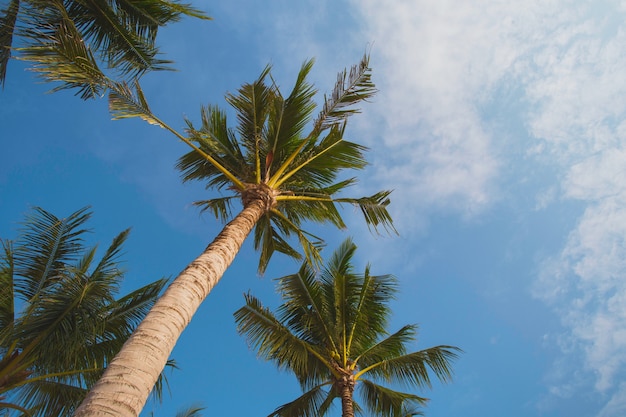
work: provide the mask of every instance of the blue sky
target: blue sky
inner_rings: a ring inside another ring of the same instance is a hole
[[[428,416],[570,416],[617,417],[626,414],[626,175],[626,27],[626,3],[618,1],[534,0],[515,2],[501,0],[381,1],[272,1],[234,0],[223,2],[196,0],[192,3],[215,18],[210,22],[182,21],[161,32],[159,44],[180,71],[149,74],[141,83],[155,114],[181,130],[184,116],[197,121],[201,104],[224,104],[223,95],[254,79],[268,62],[278,83],[288,91],[303,60],[316,57],[312,78],[322,93],[330,91],[338,71],[358,61],[365,50],[370,50],[374,79],[380,92],[349,125],[347,137],[370,147],[370,165],[362,174],[355,195],[370,194],[381,189],[394,189],[391,209],[400,237],[372,237],[358,214],[347,211],[350,232],[320,231],[332,248],[349,235],[355,239],[361,264],[371,263],[373,272],[397,275],[402,288],[394,307],[393,329],[409,323],[420,323],[418,349],[438,344],[453,344],[466,351],[455,365],[455,381],[421,394],[431,398]],[[201,185],[181,184],[173,164],[187,149],[164,131],[138,121],[110,121],[105,99],[85,103],[68,93],[44,94],[51,86],[39,84],[20,62],[12,61],[0,103],[0,237],[13,238],[23,215],[36,205],[63,216],[90,204],[94,212],[93,239],[105,245],[123,228],[134,227],[125,254],[128,290],[163,276],[174,277],[219,232],[221,225],[190,205],[207,194]],[[298,264],[277,256],[263,278],[256,274],[256,256],[248,244],[185,331],[173,354],[181,369],[170,374],[171,399],[146,405],[146,415],[173,416],[177,410],[198,402],[207,407],[205,415],[265,415],[300,393],[294,378],[259,360],[236,333],[232,313],[243,304],[242,293],[250,290],[270,306],[278,304],[272,279],[294,271]]]

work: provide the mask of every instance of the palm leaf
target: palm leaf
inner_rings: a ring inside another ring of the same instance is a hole
[[[330,97],[325,97],[323,108],[314,123],[314,131],[321,131],[344,122],[350,116],[359,112],[358,109],[350,108],[356,103],[367,100],[373,96],[377,91],[371,79],[371,70],[369,67],[369,55],[365,54],[359,64],[352,67],[349,73],[346,71],[339,73],[337,81]]]
[[[425,405],[428,400],[413,394],[400,392],[381,386],[367,380],[361,380],[359,385],[360,393],[365,402],[365,406],[369,409],[372,414],[377,415],[400,417],[404,417],[410,415],[416,415],[414,411],[416,407]]]
[[[331,392],[326,392],[323,388],[326,384],[320,384],[309,390],[295,400],[279,407],[267,417],[316,417],[324,415],[320,410],[324,404],[329,404],[335,396]]]
[[[205,14],[186,4],[170,1],[91,0],[86,1],[38,0],[19,1],[11,0],[0,19],[0,83],[4,82],[7,64],[13,50],[17,52],[17,58],[32,62],[32,69],[46,81],[62,82],[52,90],[77,89],[77,94],[85,99],[99,96],[113,84],[102,68],[106,68],[113,78],[124,82],[135,79],[147,71],[169,69],[169,61],[158,58],[159,52],[154,42],[159,28],[179,19],[183,15],[204,19],[209,19]]]
[[[14,266],[13,243],[10,241],[0,239],[1,247],[2,252],[0,256],[0,288],[4,289],[0,293],[0,328],[4,330],[13,322],[15,317],[14,292]],[[0,330],[0,334],[3,332]]]
[[[432,370],[439,380],[443,382],[451,382],[452,374],[451,362],[458,357],[456,352],[460,351],[458,348],[450,346],[437,346],[431,348],[384,360],[367,368],[368,375],[390,381],[397,381],[421,388],[427,387],[431,388],[431,383],[428,369]]]
[[[20,0],[11,0],[5,9],[0,10],[0,85],[4,86],[8,62],[11,56],[11,50],[17,17],[20,5]]]
[[[292,370],[300,380],[303,386],[319,383],[329,376],[328,367],[319,365],[325,361],[318,351],[292,333],[289,328],[281,324],[277,318],[255,298],[249,295],[245,295],[246,305],[234,313],[235,320],[237,324],[237,331],[246,338],[251,347],[255,349],[262,358],[275,362],[278,367]],[[320,372],[326,368],[327,372]]]
[[[63,219],[58,218],[52,214],[35,206],[33,214],[27,216],[21,232],[21,238],[15,243],[14,252],[14,270],[17,277],[14,284],[17,294],[25,300],[29,300],[36,296],[44,288],[60,279],[59,274],[64,265],[76,259],[77,254],[82,250],[83,241],[82,235],[88,231],[83,228],[84,223],[92,216],[87,207],[80,210]]]
[[[376,230],[381,226],[388,232],[397,233],[390,215],[386,208],[390,202],[389,196],[392,191],[381,191],[369,197],[364,197],[356,199],[350,198],[339,198],[334,201],[341,203],[349,203],[359,207],[359,208],[365,217],[366,223],[370,229],[372,228]]]

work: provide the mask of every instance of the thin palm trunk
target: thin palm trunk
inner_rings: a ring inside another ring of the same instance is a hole
[[[270,206],[261,199],[256,198],[247,203],[242,211],[228,224],[198,258],[193,261],[172,283],[146,316],[114,360],[110,363],[102,377],[92,389],[76,412],[75,416],[93,416],[134,417],[139,415],[161,371],[164,367],[178,339],[200,305],[220,279],[256,223]]]

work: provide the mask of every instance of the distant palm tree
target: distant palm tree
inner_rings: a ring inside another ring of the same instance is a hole
[[[107,73],[111,72],[114,80],[129,80],[139,76],[147,71],[168,69],[169,61],[158,58],[159,52],[155,42],[158,29],[186,15],[204,19],[209,19],[205,14],[179,1],[151,0],[10,0],[0,12],[0,84],[4,84],[9,59],[14,51],[18,59],[32,62],[32,70],[36,72],[45,80],[62,83],[52,91],[71,88],[76,89],[83,99],[102,95],[110,83]]]
[[[40,208],[35,208],[33,214],[28,216],[19,236],[15,241],[1,240],[0,267],[0,384],[0,408],[11,408],[35,416],[69,416],[83,399],[89,387],[97,381],[106,365],[120,349],[123,343],[154,302],[166,281],[162,279],[147,285],[116,300],[124,273],[119,264],[119,254],[130,230],[121,232],[104,252],[100,260],[96,259],[97,247],[86,248],[82,239],[86,232],[85,225],[91,215],[86,208],[78,211],[65,218],[59,218]]]
[[[346,227],[337,205],[352,204],[362,211],[368,225],[394,230],[387,208],[389,191],[382,191],[368,197],[350,198],[339,194],[356,182],[355,178],[337,179],[338,175],[348,169],[362,169],[366,164],[363,146],[343,140],[347,118],[358,111],[352,106],[370,98],[376,91],[371,80],[367,56],[348,73],[341,72],[333,92],[314,121],[311,116],[316,106],[313,99],[316,91],[306,78],[312,67],[312,61],[307,61],[301,68],[292,92],[285,98],[271,78],[269,66],[252,84],[244,84],[237,93],[226,96],[228,103],[235,109],[238,123],[236,128],[229,127],[225,112],[214,106],[201,108],[202,124],[198,129],[188,122],[188,137],[180,134],[152,114],[137,83],[135,92],[121,84],[111,91],[110,107],[115,118],[138,117],[169,130],[194,149],[178,162],[185,181],[200,180],[209,188],[227,191],[232,195],[214,197],[197,204],[224,220],[231,218],[231,205],[239,201],[243,207],[199,257],[176,278],[151,310],[77,411],[76,416],[87,416],[110,410],[117,416],[137,416],[143,407],[149,391],[184,329],[200,305],[231,263],[247,236],[254,230],[254,247],[260,250],[259,270],[263,273],[274,251],[297,257],[301,255],[289,240],[296,237],[308,259],[319,262],[321,239],[304,230],[303,225],[313,223],[329,223],[340,228]]]
[[[263,307],[260,301],[248,293],[245,297],[247,304],[235,313],[238,330],[263,359],[275,362],[279,368],[293,371],[305,393],[299,398],[276,409],[270,416],[292,417],[301,416],[324,416],[335,399],[340,398],[343,417],[352,417],[356,411],[368,415],[401,417],[418,414],[417,408],[425,403],[426,399],[415,394],[400,392],[378,384],[402,383],[415,388],[430,387],[429,368],[442,382],[451,380],[451,363],[459,349],[451,346],[439,346],[407,354],[408,343],[415,339],[417,325],[406,325],[391,335],[385,330],[391,310],[388,304],[396,290],[396,280],[390,275],[373,276],[368,265],[363,274],[355,274],[351,261],[357,247],[348,239],[335,252],[319,275],[309,262],[304,262],[297,273],[278,279],[278,289],[284,300],[275,313]],[[360,391],[361,403],[354,401],[354,390]]]

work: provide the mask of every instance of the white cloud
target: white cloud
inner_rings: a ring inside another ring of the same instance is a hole
[[[551,156],[554,163],[564,172],[561,188],[565,198],[579,200],[587,207],[560,254],[546,262],[536,288],[537,296],[549,302],[561,316],[562,322],[569,331],[574,348],[584,354],[584,369],[591,373],[596,390],[610,396],[601,416],[623,415],[624,406],[624,386],[616,390],[616,381],[626,370],[626,312],[623,308],[626,297],[626,284],[623,278],[626,274],[626,183],[624,179],[626,155],[623,145],[625,135],[623,119],[626,115],[626,75],[623,70],[626,64],[626,34],[621,26],[624,16],[619,14],[612,2],[593,4],[579,3],[568,20],[561,21],[552,28],[550,38],[535,50],[533,59],[524,67],[533,71],[525,77],[527,99],[534,105],[528,119],[529,132],[543,145],[537,148]],[[567,375],[561,382],[567,386]]]
[[[626,175],[625,124],[626,102],[626,33],[623,28],[624,3],[608,1],[591,2],[562,0],[518,2],[488,0],[473,2],[449,1],[409,1],[383,2],[369,0],[352,3],[362,11],[366,38],[374,41],[373,66],[381,93],[366,127],[374,130],[382,143],[376,143],[374,159],[385,160],[385,168],[377,167],[377,180],[384,187],[396,189],[393,205],[404,209],[395,215],[401,229],[411,228],[421,208],[453,210],[464,215],[479,213],[498,199],[499,176],[509,157],[496,140],[510,132],[492,131],[481,113],[482,106],[492,103],[500,88],[511,82],[523,93],[520,102],[527,106],[524,116],[529,141],[526,156],[555,165],[561,184],[545,184],[537,199],[537,209],[543,209],[559,196],[583,202],[587,207],[560,254],[546,261],[535,293],[555,308],[568,331],[569,349],[584,353],[585,369],[593,375],[596,390],[611,396],[606,409],[624,407],[614,386],[618,375],[626,370],[626,313],[618,307],[626,300]],[[553,385],[554,393],[569,391],[563,377],[562,386]]]

